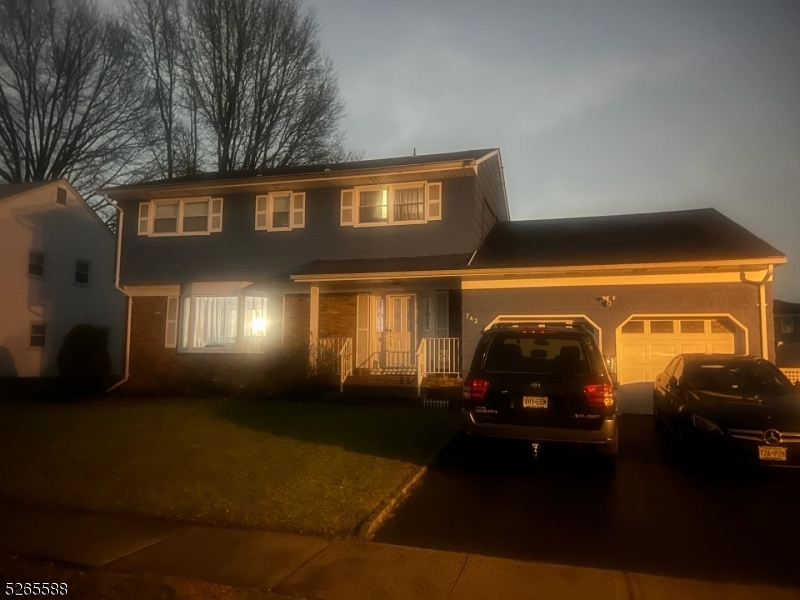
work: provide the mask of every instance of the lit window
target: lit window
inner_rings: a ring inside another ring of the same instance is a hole
[[[157,234],[170,233],[178,233],[179,202],[167,204],[161,203],[155,205],[153,221],[153,233]]]
[[[253,349],[253,343],[261,346],[269,334],[269,322],[267,314],[267,298],[247,296],[188,296],[183,298],[180,304],[180,348],[190,351],[240,351]]]
[[[794,334],[794,328],[793,319],[790,317],[781,318],[781,333],[786,334]]]
[[[44,267],[45,255],[39,252],[31,251],[29,253],[28,274],[37,277],[44,277]]]
[[[267,299],[259,297],[245,297],[245,313],[244,334],[245,338],[252,337],[265,337],[267,332],[267,327],[268,323],[267,316]]]
[[[89,279],[90,263],[87,261],[78,260],[76,263],[75,275],[74,280],[76,284],[85,285],[89,285]]]
[[[375,190],[360,190],[358,193],[358,207],[359,223],[369,223],[388,222],[388,189],[379,189]]]
[[[192,324],[192,348],[225,348],[232,347],[236,342],[237,334],[238,296],[228,297],[194,297],[194,318]]]
[[[45,347],[46,326],[42,324],[31,324],[30,347]]]

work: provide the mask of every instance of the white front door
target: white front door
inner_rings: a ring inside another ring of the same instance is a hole
[[[386,368],[413,367],[415,363],[415,330],[416,316],[415,295],[387,295],[386,348]]]

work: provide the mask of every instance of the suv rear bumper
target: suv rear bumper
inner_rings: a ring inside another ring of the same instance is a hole
[[[604,421],[599,429],[591,430],[564,428],[542,427],[476,422],[472,411],[465,408],[462,412],[462,426],[464,430],[473,435],[526,440],[533,442],[548,442],[604,446],[603,451],[612,454],[617,453],[618,439],[618,431],[616,417],[609,418]]]

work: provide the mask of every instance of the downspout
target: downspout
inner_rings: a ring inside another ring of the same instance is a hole
[[[768,326],[767,317],[766,294],[766,283],[772,279],[774,266],[772,264],[768,265],[767,272],[761,281],[751,281],[746,277],[744,272],[740,272],[740,280],[745,283],[757,285],[759,289],[759,308],[761,347],[761,356],[765,359],[769,360]]]
[[[124,214],[123,210],[118,205],[113,204],[118,212],[117,245],[115,284],[116,289],[126,296],[127,302],[127,313],[125,333],[125,353],[123,377],[121,380],[106,390],[107,393],[126,383],[129,378],[130,338],[132,313],[132,297],[120,285],[120,274],[121,254]],[[107,195],[105,200],[108,201]]]

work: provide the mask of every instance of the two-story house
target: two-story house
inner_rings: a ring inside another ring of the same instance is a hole
[[[500,321],[518,319],[544,323],[577,321],[593,329],[615,374],[622,384],[648,382],[679,351],[719,351],[771,355],[771,285],[774,265],[786,262],[782,253],[713,209],[578,219],[510,221],[500,151],[485,150],[220,174],[212,173],[104,190],[125,214],[121,237],[121,283],[132,298],[130,377],[156,384],[181,376],[244,378],[262,348],[296,346],[332,349],[342,357],[342,377],[359,374],[462,375],[483,330]]]
[[[51,181],[0,185],[0,279],[2,286],[0,297],[0,377],[50,377],[58,375],[57,356],[65,336],[74,325],[89,323],[107,331],[106,341],[115,375],[123,373],[125,296],[115,287],[116,244],[114,235],[66,180]]]

